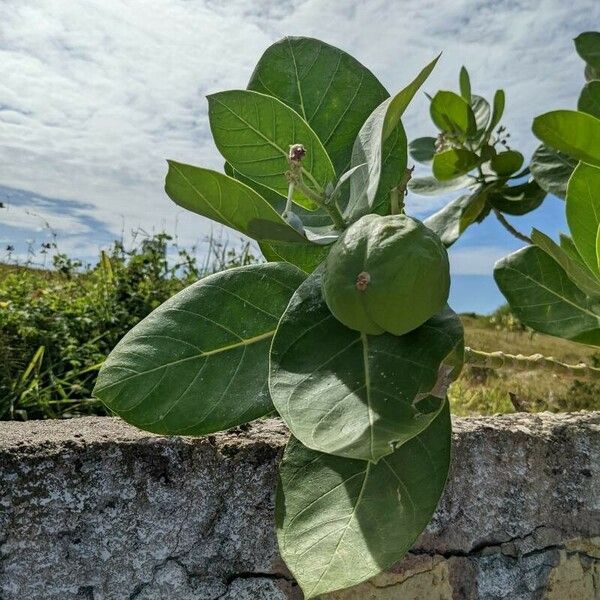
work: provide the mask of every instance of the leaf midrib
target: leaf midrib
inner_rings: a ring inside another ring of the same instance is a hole
[[[243,123],[263,139],[280,153],[287,159],[288,153],[272,140],[270,139],[239,114],[233,110],[227,105],[216,98],[214,100],[231,113],[236,118]],[[312,174],[303,167],[302,168],[302,172],[319,191],[321,187]],[[281,104],[294,113],[293,109],[282,103]],[[299,115],[297,116],[309,127],[302,117]]]
[[[276,330],[272,330],[262,334],[241,340],[237,342],[211,350],[192,355],[172,362],[166,363],[145,371],[140,371],[135,374],[119,380],[96,390],[96,392],[100,393],[115,386],[136,378],[142,375],[146,375],[162,369],[182,364],[190,361],[208,357],[235,349],[240,347],[244,347],[264,340],[274,336]]]
[[[368,356],[368,338],[365,332],[361,333],[362,351],[363,364],[365,377],[365,385],[367,404],[367,408],[369,421],[370,449],[371,459],[375,462],[374,449],[374,430],[373,416],[371,392],[370,370]]]
[[[578,310],[591,316],[598,321],[600,317],[594,313],[573,302],[567,298],[561,295],[557,292],[547,287],[542,283],[531,276],[525,273],[514,268],[509,266],[508,269],[520,275],[546,291],[547,292],[568,304],[569,304],[574,308]]]
[[[349,527],[355,516],[362,499],[364,493],[369,479],[370,470],[373,464],[374,463],[368,462],[364,473],[364,477],[359,494],[354,507],[348,519],[348,521],[342,532],[329,561],[318,580],[312,588],[308,596],[312,597],[314,592],[318,587],[322,580],[328,572],[334,559],[338,552],[340,546]]]

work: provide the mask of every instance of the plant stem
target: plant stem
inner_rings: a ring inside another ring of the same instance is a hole
[[[464,358],[466,364],[487,369],[494,369],[507,368],[519,371],[541,370],[546,372],[563,376],[596,381],[600,381],[600,369],[582,363],[575,365],[570,365],[559,361],[551,357],[546,357],[540,354],[536,354],[529,356],[507,354],[499,351],[490,353],[465,347]]]
[[[412,177],[414,167],[406,168],[405,173],[397,186],[390,191],[390,197],[391,213],[392,215],[404,213],[404,197],[406,193],[408,183]]]
[[[294,185],[293,180],[289,182],[287,199],[285,207],[285,212],[287,212],[291,211],[292,207],[294,189]]]
[[[336,229],[341,230],[345,229],[346,224],[341,213],[334,202],[328,202],[325,198],[308,187],[304,182],[301,176],[295,181],[296,188],[309,198],[318,204],[318,205],[326,210],[333,222]]]
[[[332,220],[334,224],[334,228],[338,230],[343,231],[346,227],[346,223],[340,211],[335,203],[329,203],[325,202],[323,205],[324,208],[328,213]]]
[[[497,208],[492,208],[498,220],[506,230],[519,240],[523,241],[528,244],[533,244],[532,239],[520,232],[516,229],[509,223],[501,212]]]

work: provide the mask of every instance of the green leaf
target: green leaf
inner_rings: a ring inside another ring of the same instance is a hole
[[[494,146],[487,144],[483,144],[479,150],[482,163],[485,163],[491,160],[497,153],[497,152]]]
[[[377,191],[371,212],[383,215],[390,214],[390,207],[391,203],[390,192],[404,181],[408,161],[407,150],[407,140],[405,130],[400,122],[384,143],[382,152],[383,160]]]
[[[310,273],[316,269],[325,259],[330,251],[331,245],[324,245],[306,242],[305,244],[280,242],[262,242],[259,244],[264,257],[270,262],[286,262],[296,266],[306,273]]]
[[[302,169],[306,184],[318,193],[336,179],[335,172],[327,153],[314,131],[297,113],[275,98],[251,91],[234,90],[222,92],[208,96],[210,125],[216,145],[223,156],[237,171],[260,184],[287,197],[288,183],[285,173],[289,170],[288,155],[290,145],[297,143],[303,144],[307,152]],[[297,193],[293,200],[307,208],[317,208],[314,202]]]
[[[586,84],[582,90],[578,102],[578,110],[589,114],[597,118],[600,118],[600,81],[595,80]]]
[[[449,309],[427,321],[424,325],[403,336],[387,334],[369,336],[345,327],[330,312],[322,297],[321,286],[321,273],[318,269],[298,289],[281,319],[271,350],[271,364],[269,387],[274,405],[294,436],[309,448],[330,454],[376,462],[393,451],[394,445],[404,443],[427,427],[442,407],[447,388],[456,369],[442,361],[457,347],[462,348],[463,340],[462,326],[458,317]]]
[[[142,429],[163,434],[201,435],[226,429],[262,416],[273,410],[267,387],[269,347],[280,317],[293,293],[305,276],[293,266],[282,263],[271,263],[228,270],[205,278],[175,295],[138,324],[121,340],[105,362],[98,376],[94,394],[126,421]]]
[[[586,266],[581,264],[578,260],[572,258],[570,254],[554,242],[550,237],[535,229],[532,230],[531,238],[534,244],[543,250],[557,262],[564,270],[569,279],[585,293],[591,297],[600,295],[600,283]]]
[[[505,107],[505,91],[501,89],[496,91],[494,96],[493,103],[493,108],[491,120],[487,129],[488,135],[492,133],[495,128],[499,123],[504,113]]]
[[[561,233],[559,235],[560,243],[560,247],[574,260],[580,263],[585,269],[589,271],[589,270],[575,246],[572,238],[565,234]]]
[[[531,173],[539,185],[547,192],[564,199],[566,195],[567,183],[577,164],[577,161],[545,144],[541,144],[535,151],[530,162],[530,167]]]
[[[443,410],[425,431],[376,464],[323,454],[306,448],[292,437],[282,459],[276,502],[277,534],[281,555],[304,591],[304,598],[309,599],[331,591],[356,585],[387,569],[402,558],[431,519],[443,491],[449,467],[451,426],[448,405],[446,401]]]
[[[481,162],[479,156],[473,152],[462,148],[453,148],[434,155],[432,167],[433,174],[438,180],[443,181],[454,179],[459,176],[464,175],[475,168]]]
[[[463,189],[474,185],[476,182],[475,178],[469,175],[466,175],[444,181],[440,181],[434,177],[430,176],[413,178],[409,179],[408,189],[415,194],[425,196],[436,196]]]
[[[430,113],[432,120],[437,127],[442,131],[464,136],[473,134],[477,130],[475,116],[471,107],[464,99],[453,92],[449,91],[438,91],[431,101],[430,108]]]
[[[409,154],[413,160],[422,164],[430,164],[435,153],[436,138],[430,137],[423,137],[413,140],[408,147]]]
[[[559,264],[543,250],[534,246],[528,246],[500,260],[495,266],[494,275],[497,284],[516,315],[523,323],[540,332],[559,337],[596,345],[600,345],[600,318],[598,314],[599,306],[591,300],[573,283]]]
[[[600,169],[581,163],[576,168],[569,182],[567,190],[566,215],[571,235],[579,253],[587,265],[596,275],[600,275],[596,255],[596,235],[600,220]]]
[[[249,89],[275,97],[293,109],[306,121],[321,140],[338,174],[342,174],[349,165],[353,143],[362,125],[371,113],[389,94],[372,72],[347,53],[316,39],[300,37],[287,37],[268,48],[259,61],[248,85]]]
[[[286,223],[271,205],[261,196],[248,186],[222,173],[173,161],[168,161],[169,169],[166,177],[165,188],[167,194],[173,201],[184,208],[235,229],[248,236],[258,240],[265,240],[295,242],[302,242],[306,239]]]
[[[410,101],[427,78],[437,63],[438,57],[430,63],[402,90],[394,96],[386,100],[374,110],[362,127],[356,139],[353,147],[351,164],[353,168],[363,164],[363,168],[357,168],[350,179],[350,198],[343,215],[351,222],[372,211],[376,205],[389,201],[389,192],[403,180],[407,163],[407,142],[401,118]]]
[[[488,124],[490,117],[490,104],[482,97],[477,95],[473,95],[471,101],[471,105],[475,118],[477,132],[484,132]]]
[[[480,216],[486,207],[487,194],[480,188],[470,194],[464,195],[446,204],[443,208],[424,220],[424,224],[439,236],[446,247],[451,246],[469,226],[475,222]]]
[[[559,110],[543,114],[534,119],[532,130],[537,137],[545,143],[560,151],[565,153],[574,158],[588,164],[600,166],[600,145],[598,141],[600,137],[600,119],[583,112],[564,110]]]
[[[512,150],[506,150],[508,151],[500,152],[491,158],[491,167],[496,174],[502,177],[506,177],[515,173],[521,168],[524,162],[524,157],[520,152]]]
[[[471,84],[469,75],[467,70],[463,65],[460,70],[459,79],[459,85],[462,98],[468,103],[471,103]]]
[[[492,191],[489,195],[490,204],[495,208],[507,214],[518,216],[526,214],[534,210],[540,206],[547,195],[546,191],[541,188],[536,181],[530,181],[525,183],[512,186],[503,186],[498,190]]]
[[[600,225],[597,232],[596,241],[596,249],[597,261],[599,272],[600,270]]]
[[[578,36],[574,40],[577,53],[586,63],[595,69],[600,70],[600,33],[591,31],[582,33]]]
[[[600,272],[600,225],[597,232],[596,233],[596,260],[598,265],[598,269]]]

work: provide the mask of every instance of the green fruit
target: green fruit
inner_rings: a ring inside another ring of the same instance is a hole
[[[325,262],[323,278],[323,294],[328,307],[336,318],[349,328],[369,334],[380,334],[387,332],[397,335],[402,335],[418,327],[443,309],[448,299],[450,281],[448,256],[445,248],[439,238],[420,222],[404,215],[380,216],[371,214],[363,217],[347,229],[333,246]]]

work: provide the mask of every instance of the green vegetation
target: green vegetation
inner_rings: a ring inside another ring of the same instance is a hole
[[[128,250],[119,242],[115,242],[109,251],[103,253],[95,266],[87,267],[63,254],[54,257],[54,270],[50,271],[14,265],[0,265],[0,419],[30,419],[65,417],[89,414],[107,414],[107,409],[97,400],[92,398],[92,391],[99,367],[110,351],[126,332],[168,298],[203,275],[231,267],[252,263],[256,260],[248,243],[232,248],[214,239],[208,241],[208,254],[201,263],[189,251],[178,249],[167,234],[159,234],[142,240],[135,248]]]
[[[586,63],[585,74],[587,81],[580,95],[577,110],[556,110],[538,116],[533,120],[532,131],[541,140],[545,155],[555,153],[555,164],[563,163],[561,167],[548,169],[548,163],[544,161],[544,185],[565,190],[566,214],[570,237],[562,234],[558,243],[540,231],[533,229],[530,241],[531,245],[509,255],[496,264],[494,274],[497,283],[512,309],[521,321],[536,331],[600,348],[600,143],[600,83],[597,69],[600,50],[600,32],[585,32],[575,39],[576,50]],[[565,170],[563,158],[566,154],[569,168]]]

